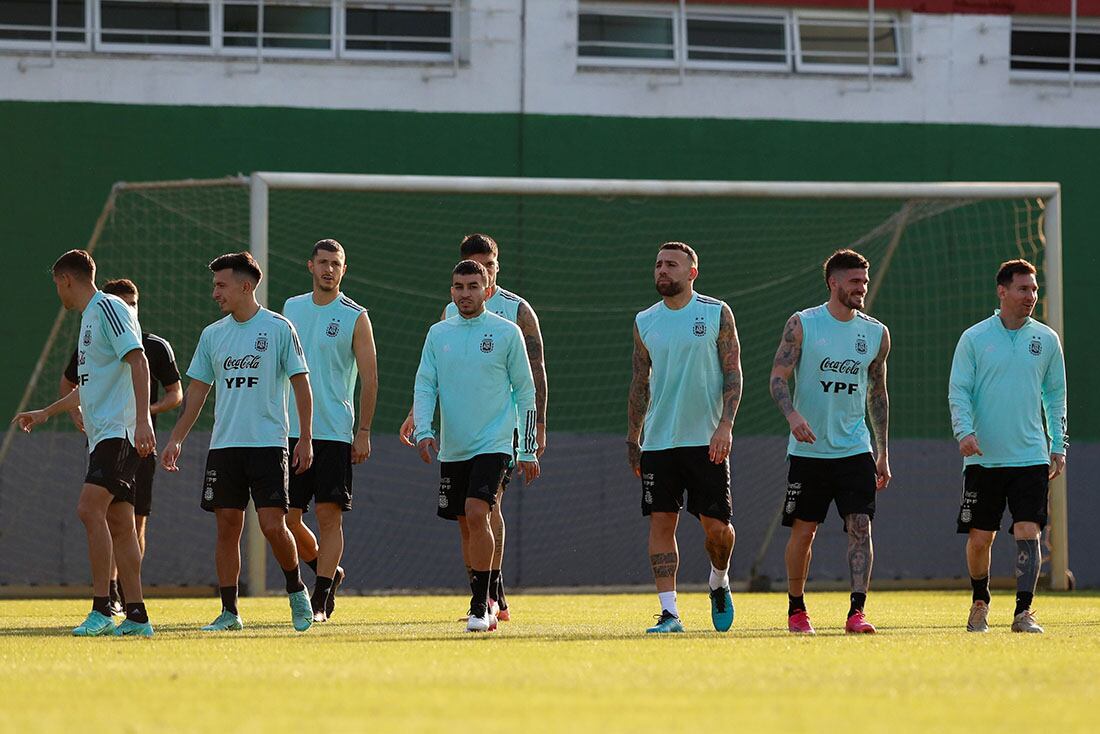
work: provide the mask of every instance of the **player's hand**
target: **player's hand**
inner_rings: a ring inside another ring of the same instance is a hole
[[[709,446],[709,452],[708,456],[710,461],[715,464],[722,464],[728,457],[730,453],[732,444],[732,423],[723,422],[719,423],[712,436]]]
[[[1051,454],[1048,476],[1048,480],[1053,480],[1064,472],[1066,463],[1066,456],[1063,454]]]
[[[369,429],[360,429],[357,433],[352,446],[352,463],[358,465],[370,457],[371,452],[370,433]]]
[[[540,460],[546,448],[546,430],[544,422],[540,424],[536,423],[536,442],[537,446],[536,453],[536,458]]]
[[[796,411],[792,411],[787,417],[792,435],[800,442],[812,444],[816,441],[816,437],[807,421]]]
[[[881,454],[876,461],[876,490],[880,491],[886,488],[891,481],[892,477],[887,454]]]
[[[433,453],[438,453],[438,441],[433,437],[429,437],[421,440],[416,446],[419,453],[420,457],[424,463],[431,464]]]
[[[177,462],[182,450],[182,442],[178,441],[170,440],[161,455],[161,465],[167,472],[178,472],[179,468]]]
[[[411,412],[406,418],[399,429],[399,440],[404,444],[410,447],[416,447],[416,444],[412,441],[415,431],[415,424]]]
[[[69,411],[68,413],[75,427],[81,432],[85,432],[82,409],[78,406]]]
[[[537,459],[534,461],[521,461],[517,462],[517,468],[523,474],[525,485],[529,485],[535,481],[540,475],[541,468]]]
[[[311,438],[307,439],[299,438],[295,446],[291,466],[295,468],[295,474],[298,475],[302,474],[310,468],[313,462],[313,451]]]
[[[21,430],[29,434],[34,426],[45,423],[49,417],[47,413],[43,410],[21,412],[13,418],[12,423],[18,424]]]
[[[636,477],[641,478],[640,460],[641,452],[640,444],[636,441],[627,440],[628,460],[630,466]]]
[[[970,434],[962,439],[959,443],[959,449],[960,453],[963,457],[967,457],[976,455],[981,456],[983,455],[981,451],[975,434]]]
[[[156,452],[156,440],[154,430],[151,424],[148,420],[144,421],[139,420],[135,430],[135,447],[142,459]]]

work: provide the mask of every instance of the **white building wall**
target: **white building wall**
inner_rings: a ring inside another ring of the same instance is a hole
[[[682,77],[671,71],[577,68],[577,0],[469,0],[468,34],[460,66],[404,63],[266,60],[258,69],[248,62],[193,57],[80,54],[61,55],[52,67],[35,66],[45,59],[0,50],[0,99],[177,105],[262,106],[441,112],[527,113],[611,116],[767,119],[861,122],[897,122],[1082,127],[1100,127],[1100,80],[1080,82],[1071,92],[1066,82],[1025,81],[1011,76],[1008,59],[1011,18],[1004,16],[910,14],[911,73],[899,78],[876,77],[870,88],[865,76],[689,71]],[[528,18],[525,42],[520,31],[524,7]],[[20,71],[19,61],[31,61],[30,67]],[[521,67],[526,69],[521,94]]]

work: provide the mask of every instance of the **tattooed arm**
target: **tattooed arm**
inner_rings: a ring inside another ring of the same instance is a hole
[[[877,489],[885,489],[891,478],[888,456],[888,428],[889,402],[887,388],[887,359],[891,344],[889,331],[884,327],[879,353],[868,366],[868,390],[867,407],[876,447]]]
[[[797,313],[791,316],[787,322],[774,360],[770,378],[770,390],[772,397],[788,422],[791,432],[799,442],[812,443],[817,439],[809,424],[794,408],[789,387],[789,381],[800,359],[803,333],[800,317]]]
[[[521,303],[517,313],[517,323],[523,335],[534,381],[536,397],[535,403],[536,411],[536,457],[541,458],[546,446],[546,417],[548,396],[547,389],[547,378],[545,368],[543,342],[539,321],[532,308],[527,303]]]
[[[723,376],[722,416],[719,423],[711,438],[709,450],[709,459],[714,463],[719,464],[725,461],[731,451],[733,425],[741,397],[742,389],[742,374],[740,360],[740,346],[733,313],[728,305],[723,304],[717,341],[718,354]]]
[[[628,400],[628,430],[627,434],[628,460],[635,475],[640,477],[640,444],[642,428],[650,397],[650,382],[651,358],[641,338],[636,323],[634,331],[633,371]]]

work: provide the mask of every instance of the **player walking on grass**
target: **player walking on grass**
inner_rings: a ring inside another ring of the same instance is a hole
[[[222,605],[221,613],[204,631],[240,630],[243,624],[237,608],[240,567],[240,541],[250,495],[255,506],[261,528],[285,576],[295,630],[304,631],[312,625],[312,608],[300,575],[296,544],[284,521],[288,508],[288,453],[287,382],[289,378],[299,413],[300,439],[294,450],[291,464],[299,475],[309,469],[312,462],[312,400],[306,362],[295,329],[286,318],[258,305],[254,292],[263,275],[249,252],[222,255],[209,264],[213,277],[213,297],[227,316],[203,329],[187,374],[191,378],[181,412],[162,457],[162,466],[175,473],[184,440],[198,417],[213,384],[218,384],[214,426],[205,470],[201,507],[215,514],[217,527],[216,562]]]
[[[288,526],[294,536],[300,558],[316,572],[316,582],[311,601],[314,622],[323,622],[333,615],[335,594],[346,576],[340,564],[344,542],[341,514],[352,509],[352,465],[361,463],[371,455],[370,433],[377,397],[377,361],[372,326],[366,310],[341,292],[340,285],[347,268],[345,251],[338,241],[324,238],[315,244],[307,265],[313,281],[312,292],[287,299],[282,312],[298,332],[312,375],[311,386],[314,399],[313,426],[314,463],[306,472],[290,474]],[[296,404],[289,403],[289,452],[293,454],[300,435]],[[312,498],[315,502],[320,542],[302,520]],[[352,404],[357,371],[362,381],[357,429]]]
[[[183,398],[180,377],[171,344],[155,334],[141,331],[141,342],[150,370],[150,416],[155,431],[157,414],[176,408]],[[144,559],[146,547],[146,525],[151,511],[153,482],[157,461],[155,454],[151,453],[140,459],[135,475],[134,488],[134,521],[140,553]],[[136,284],[127,279],[115,279],[104,284],[102,292],[119,297],[137,314],[139,294]],[[79,382],[79,350],[75,350],[60,381],[60,394],[63,398],[75,389]],[[109,584],[110,610],[115,615],[124,614],[125,591],[117,581],[117,566],[112,558],[111,579]],[[78,406],[69,412],[76,427],[84,432],[82,409]],[[164,397],[158,398],[161,385],[165,389]]]
[[[996,279],[1000,308],[991,316],[963,332],[953,357],[949,393],[953,432],[964,460],[964,488],[957,526],[958,532],[967,534],[966,557],[974,594],[966,630],[973,632],[988,632],[989,576],[991,548],[1007,503],[1017,548],[1016,570],[1017,592],[1012,632],[1043,633],[1031,609],[1041,564],[1040,534],[1047,518],[1048,482],[1064,471],[1068,446],[1066,384],[1063,352],[1057,333],[1030,317],[1039,298],[1035,266],[1023,259],[1001,263]]]
[[[488,275],[490,296],[485,303],[486,310],[515,323],[522,331],[535,386],[537,458],[541,459],[546,443],[547,382],[544,359],[543,340],[538,319],[530,304],[519,296],[500,287],[497,282],[499,271],[499,252],[497,242],[487,235],[475,233],[465,237],[460,245],[460,256],[485,266]],[[498,616],[498,621],[509,621],[510,614],[502,577],[502,568],[505,543],[505,526],[502,509],[503,494],[511,478],[514,462],[507,470],[490,517],[495,543],[494,555],[490,568],[490,607]],[[471,570],[468,551],[469,533],[462,515],[457,517],[461,537],[463,557],[468,576]],[[414,446],[412,438],[416,430],[411,409],[399,432],[400,439],[408,446]],[[457,307],[452,300],[445,308],[440,320],[458,315]]]
[[[706,536],[705,547],[711,563],[710,592],[713,625],[717,631],[728,631],[734,620],[734,608],[729,587],[729,564],[735,540],[729,466],[733,426],[742,391],[740,349],[733,313],[726,303],[695,292],[693,285],[698,275],[698,257],[692,248],[680,242],[667,242],[658,251],[654,273],[656,289],[663,299],[636,316],[634,330],[633,375],[629,393],[627,446],[630,466],[642,480],[642,515],[650,517],[649,556],[660,603],[658,621],[647,633],[682,632],[675,588],[679,557],[675,534],[686,489],[688,511],[699,519]]]
[[[782,523],[792,529],[785,555],[789,589],[788,628],[793,633],[814,634],[803,597],[817,526],[824,521],[834,500],[848,536],[848,562],[851,580],[851,602],[844,630],[850,633],[875,633],[875,627],[865,619],[864,609],[870,582],[873,556],[871,525],[875,511],[876,492],[886,488],[891,478],[888,454],[888,397],[886,381],[886,363],[890,348],[890,335],[885,325],[861,312],[868,285],[869,262],[853,250],[837,250],[824,263],[824,275],[829,294],[827,303],[793,314],[785,326],[771,374],[770,393],[790,425],[788,482]],[[869,414],[877,457],[872,457],[870,436],[866,419]],[[792,402],[788,379],[796,374],[796,391]]]
[[[430,463],[435,450],[441,463],[438,516],[448,519],[464,517],[469,540],[465,545],[472,590],[467,630],[475,633],[495,629],[497,620],[489,608],[490,566],[496,545],[489,517],[512,459],[517,412],[521,418],[517,465],[528,485],[539,476],[536,433],[535,388],[522,332],[515,324],[485,309],[489,279],[485,267],[471,260],[463,260],[453,270],[451,292],[459,314],[433,325],[428,332],[416,377],[414,393],[415,438],[422,461]],[[440,429],[438,442],[431,426],[437,402],[440,410]]]
[[[141,556],[134,523],[134,481],[141,458],[152,455],[157,446],[149,412],[149,366],[143,350],[137,315],[120,299],[96,289],[94,260],[85,250],[69,250],[54,263],[51,274],[64,309],[81,311],[76,382],[77,388],[45,409],[21,413],[13,419],[26,433],[52,416],[80,407],[90,455],[89,465],[76,510],[86,530],[93,581],[93,607],[83,623],[72,631],[75,636],[128,635],[150,637],[154,634],[143,600],[141,580]],[[116,627],[110,618],[109,591],[112,557],[117,564],[120,579],[129,597],[125,606],[126,619]]]

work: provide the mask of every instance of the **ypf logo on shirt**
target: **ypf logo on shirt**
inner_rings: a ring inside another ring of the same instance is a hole
[[[330,322],[326,330],[326,334],[330,337],[334,337],[338,336],[340,328],[340,322],[334,319],[332,322]]]
[[[255,349],[261,352],[266,351],[268,347],[268,341],[267,334],[264,332],[259,333],[255,342]]]
[[[1038,336],[1034,336],[1031,341],[1029,345],[1029,351],[1032,355],[1037,356],[1041,355],[1042,349],[1042,344],[1041,340]]]
[[[494,342],[491,334],[485,334],[485,335],[480,344],[480,348],[481,352],[486,353],[491,353],[494,348]]]

